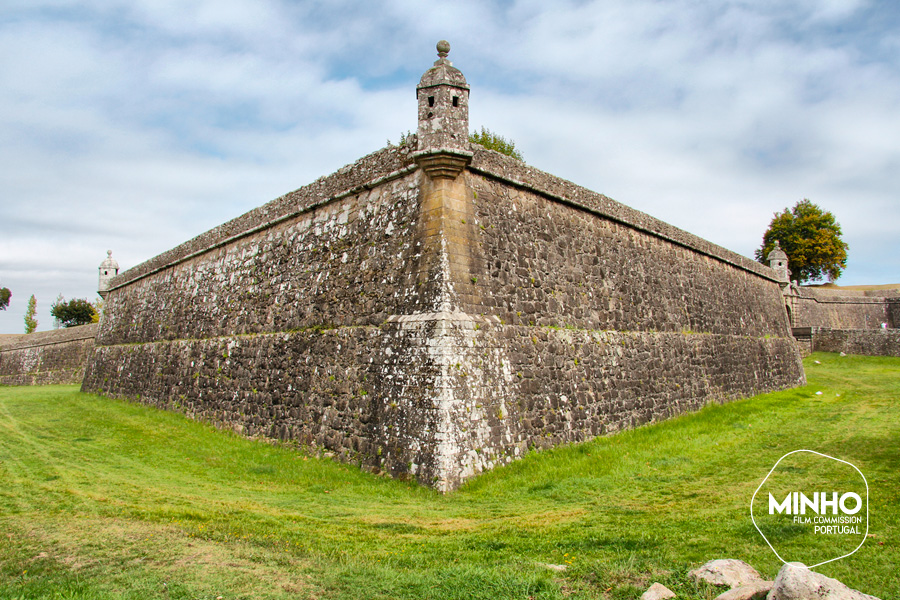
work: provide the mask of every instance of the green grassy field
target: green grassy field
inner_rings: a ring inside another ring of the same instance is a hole
[[[688,583],[685,572],[710,559],[730,557],[747,561],[772,578],[781,566],[749,520],[750,496],[777,459],[790,450],[808,448],[853,462],[867,477],[870,488],[870,538],[854,556],[820,567],[819,571],[884,600],[900,597],[897,551],[900,511],[900,359],[815,354],[806,361],[808,387],[751,398],[580,445],[541,452],[477,478],[446,497],[410,483],[391,480],[295,450],[243,439],[171,413],[81,393],[74,387],[0,388],[0,598],[224,598],[405,598],[466,599],[637,598],[655,580],[686,598],[713,598],[717,592]],[[546,567],[565,564],[565,572]]]

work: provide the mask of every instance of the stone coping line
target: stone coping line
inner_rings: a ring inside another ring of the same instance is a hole
[[[820,304],[853,304],[857,305],[866,304],[883,304],[887,301],[900,301],[900,297],[892,296],[851,296],[833,295],[823,296],[818,293],[809,293],[809,290],[801,287],[799,293],[796,297],[805,300],[812,300]]]
[[[290,193],[284,195],[204,233],[122,273],[111,281],[110,291],[121,288],[149,276],[318,208],[410,174],[419,168],[414,160],[415,138],[406,145],[384,148]],[[593,191],[534,168],[514,159],[473,144],[474,155],[468,170],[538,194],[551,200],[601,217],[716,259],[769,280],[779,282],[770,268]]]
[[[812,296],[821,297],[839,297],[858,298],[862,297],[875,298],[893,298],[900,299],[900,287],[896,288],[888,287],[883,289],[867,290],[856,290],[840,288],[831,288],[816,286],[800,286],[800,289]]]
[[[0,343],[0,351],[5,352],[14,350],[62,344],[85,339],[92,339],[96,337],[98,328],[98,324],[90,324],[86,325],[50,331],[30,334],[24,334],[13,341]]]
[[[716,259],[769,280],[780,282],[772,269],[762,264],[710,242],[596,192],[531,167],[524,163],[487,149],[477,149],[468,169],[472,171],[541,195],[553,201],[585,211]]]

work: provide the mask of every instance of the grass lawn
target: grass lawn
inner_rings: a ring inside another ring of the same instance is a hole
[[[712,558],[739,558],[752,564],[765,576],[774,577],[781,564],[758,534],[749,517],[750,498],[770,468],[784,453],[804,447],[850,461],[866,475],[870,489],[870,538],[855,555],[816,569],[883,600],[900,598],[898,541],[900,514],[900,359],[816,354],[805,361],[809,386],[708,408],[676,419],[578,445],[538,453],[477,478],[446,497],[411,483],[395,481],[295,450],[243,439],[169,412],[81,393],[75,386],[0,388],[0,598],[201,598],[206,599],[535,598],[637,598],[655,580],[686,598],[713,598],[718,592],[688,583],[685,572]],[[566,565],[563,572],[546,565]]]

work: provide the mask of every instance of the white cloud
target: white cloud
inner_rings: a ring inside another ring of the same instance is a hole
[[[867,3],[863,0],[819,0],[815,2],[808,3],[812,12],[810,20],[814,22],[833,22],[846,19],[863,8]]]

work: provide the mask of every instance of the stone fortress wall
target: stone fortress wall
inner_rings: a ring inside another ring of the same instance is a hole
[[[858,290],[838,288],[802,287],[792,284],[784,290],[785,302],[793,327],[793,332],[803,357],[814,351],[838,352],[869,355],[900,356],[898,330],[900,323],[900,290]]]
[[[475,149],[471,167],[453,181],[463,201],[435,202],[430,178],[403,147],[382,150],[328,178],[286,196],[119,276],[107,296],[106,313],[84,389],[171,407],[243,432],[313,444],[365,465],[451,489],[469,475],[519,456],[531,448],[578,440],[667,417],[720,400],[796,385],[804,378],[782,305],[779,285],[766,268],[605,198],[487,150]]]
[[[843,329],[808,327],[808,328],[794,328],[794,334],[803,355],[816,351],[876,356],[900,356],[900,329]]]
[[[899,314],[896,307],[900,300],[900,290],[868,290],[834,289],[819,287],[800,287],[792,285],[787,300],[793,327],[821,327],[837,329],[872,329],[881,328],[883,323],[888,328],[900,328]]]
[[[0,385],[32,385],[81,383],[83,378],[86,366],[92,354],[98,329],[97,323],[71,328],[7,337],[0,342]]]
[[[805,379],[784,308],[779,281],[773,270],[595,193],[468,142],[468,86],[439,45],[440,58],[418,84],[419,130],[400,147],[389,147],[215,229],[116,277],[107,285],[106,309],[83,389],[168,407],[242,432],[316,446],[367,467],[450,491],[475,473],[512,460],[528,451],[632,427],[719,401],[797,385]]]

